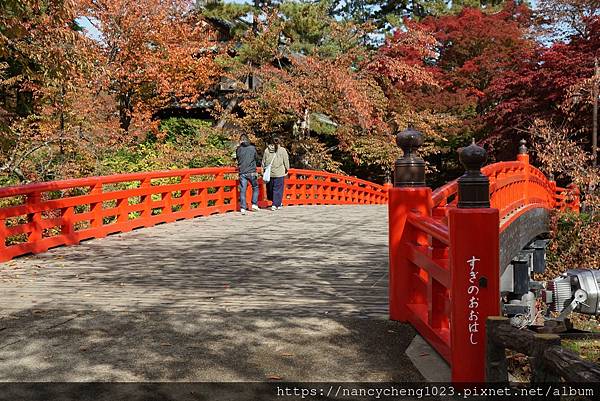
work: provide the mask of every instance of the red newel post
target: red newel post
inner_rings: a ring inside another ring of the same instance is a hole
[[[422,134],[410,128],[397,135],[396,142],[403,150],[403,157],[396,161],[394,175],[394,188],[389,188],[388,197],[389,227],[389,312],[391,320],[408,321],[406,304],[411,303],[411,290],[410,285],[412,274],[416,272],[417,267],[409,261],[403,248],[403,244],[410,243],[426,245],[428,240],[424,234],[418,233],[406,224],[408,211],[415,211],[427,216],[431,215],[431,189],[425,186],[425,161],[414,153],[423,143]]]
[[[2,262],[7,261],[11,259],[6,253],[6,238],[7,240],[6,224],[5,219],[0,219],[0,262]]]
[[[459,190],[458,208],[449,209],[450,259],[452,268],[451,279],[451,292],[452,296],[450,324],[451,340],[451,374],[453,382],[485,382],[485,344],[486,340],[485,323],[488,316],[500,315],[499,272],[499,211],[490,207],[489,194],[489,179],[479,171],[487,159],[486,151],[474,143],[460,151],[460,161],[468,171],[458,180]]]

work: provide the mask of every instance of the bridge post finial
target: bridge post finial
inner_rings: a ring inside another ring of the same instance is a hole
[[[485,150],[474,142],[472,144],[459,150],[459,159],[466,170],[465,174],[458,179],[458,208],[490,208],[489,181],[488,177],[481,173],[481,169],[487,160],[487,154]]]
[[[394,187],[425,187],[425,161],[420,157],[416,155],[416,152],[423,143],[423,139],[422,134],[411,127],[397,134],[396,143],[404,152],[402,157],[396,160],[394,168]]]
[[[526,145],[527,145],[527,143],[525,139],[521,139],[520,141],[520,145],[518,151],[519,149],[519,154],[528,154],[528,149]]]
[[[391,174],[390,170],[386,169],[384,179],[384,184],[390,184],[392,183]]]
[[[384,179],[383,187],[385,191],[389,193],[390,188],[393,188],[392,180],[391,175],[391,171],[388,169],[386,169]]]
[[[526,145],[527,143],[525,139],[521,139],[520,141],[520,145],[518,149],[518,153],[516,159],[521,162],[525,164],[526,172],[529,164],[529,158],[528,149]]]

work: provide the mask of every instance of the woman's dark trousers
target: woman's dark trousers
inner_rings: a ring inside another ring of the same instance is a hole
[[[284,187],[284,183],[285,177],[272,177],[267,186],[267,195],[269,200],[272,200],[274,206],[278,207],[282,206]]]

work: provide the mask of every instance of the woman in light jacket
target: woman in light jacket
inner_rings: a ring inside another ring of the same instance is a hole
[[[289,162],[289,157],[286,149],[280,146],[279,138],[273,138],[270,142],[265,150],[262,161],[263,170],[272,163],[271,170],[270,180],[267,184],[267,198],[272,201],[271,209],[274,210],[281,209],[283,200],[284,185],[284,181],[290,167]]]

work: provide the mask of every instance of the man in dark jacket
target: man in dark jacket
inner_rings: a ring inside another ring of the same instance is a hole
[[[259,194],[257,168],[257,163],[259,159],[255,146],[251,144],[246,134],[240,136],[240,144],[236,150],[236,157],[238,166],[240,185],[240,197],[241,213],[245,214],[247,209],[246,196],[248,182],[250,182],[252,187],[252,203],[251,210],[255,211],[259,210],[258,205],[258,198]]]

